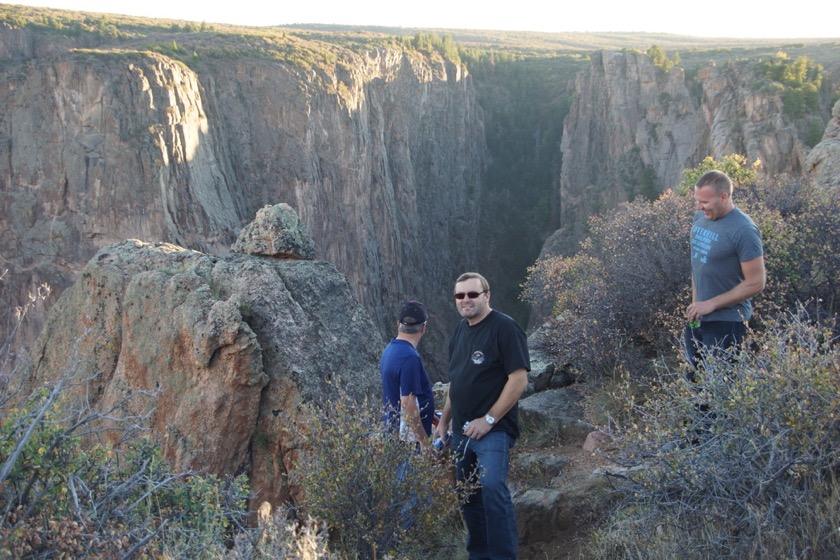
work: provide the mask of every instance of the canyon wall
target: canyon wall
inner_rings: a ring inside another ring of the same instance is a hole
[[[101,44],[91,50],[72,50],[69,38],[52,42],[34,30],[0,26],[0,163],[4,283],[0,284],[2,300],[12,307],[42,282],[54,288],[46,307],[76,280],[83,265],[103,246],[129,238],[167,242],[210,254],[225,255],[238,232],[262,205],[284,202],[296,209],[314,240],[318,258],[331,262],[350,280],[356,298],[370,311],[381,334],[392,333],[400,300],[411,297],[425,301],[431,310],[427,360],[438,377],[442,369],[442,346],[457,316],[448,296],[456,274],[475,266],[476,230],[485,154],[481,114],[469,76],[452,61],[379,47],[359,54],[345,50],[328,70],[251,57],[198,61],[190,67],[173,59],[126,45]],[[44,309],[33,309],[19,336],[30,343],[43,326]],[[11,331],[14,319],[5,314],[0,337]]]
[[[522,79],[515,83],[472,78],[463,65],[432,51],[423,53],[394,44],[353,48],[306,33],[284,37],[287,59],[264,55],[259,38],[233,34],[145,32],[126,37],[91,34],[64,34],[35,26],[0,25],[0,300],[9,312],[0,317],[0,341],[18,325],[12,310],[44,282],[54,288],[48,299],[33,306],[18,333],[16,348],[30,346],[42,328],[47,311],[99,248],[127,239],[169,243],[213,255],[225,255],[240,229],[265,205],[286,202],[295,209],[313,238],[318,258],[333,264],[350,281],[354,296],[372,316],[380,337],[391,336],[400,299],[421,298],[431,309],[429,332],[420,348],[434,379],[445,379],[446,342],[457,317],[449,295],[454,277],[468,269],[481,269],[493,283],[496,309],[513,309],[526,264],[544,253],[568,253],[585,234],[588,216],[638,196],[652,197],[679,182],[682,170],[710,155],[718,159],[736,152],[761,161],[764,174],[815,172],[805,161],[812,150],[802,139],[803,121],[786,116],[781,92],[764,86],[755,60],[708,61],[691,70],[657,68],[646,54],[631,50],[598,50],[584,62],[559,59],[542,65],[571,67],[568,87],[543,87],[556,96],[546,107],[568,107],[568,113],[549,120],[534,118],[540,130],[520,132],[517,113],[486,115],[484,107],[532,106],[537,116],[544,108],[539,98],[513,102]],[[511,180],[511,192],[487,196],[488,171],[503,152],[540,154],[521,166],[549,165],[544,184]],[[840,88],[839,57],[828,54],[825,77],[827,92]],[[535,200],[552,206],[546,223],[533,224]],[[830,110],[807,116],[809,126],[825,129]],[[543,145],[554,122],[563,124],[554,149]],[[181,60],[149,50],[150,44],[176,48]],[[492,151],[486,144],[485,125],[493,117],[495,143]]]
[[[782,90],[771,87],[757,60],[735,58],[723,64],[712,61],[704,65],[691,78],[678,66],[666,71],[655,66],[648,55],[638,52],[602,51],[592,56],[589,66],[577,75],[571,109],[565,120],[560,148],[563,164],[555,187],[560,191],[558,213],[561,227],[546,242],[542,253],[562,254],[570,252],[585,233],[587,218],[593,214],[639,196],[652,197],[681,183],[683,169],[696,167],[707,155],[719,160],[732,154],[744,155],[750,164],[760,161],[759,174],[767,178],[785,173],[799,178],[805,170],[805,161],[811,149],[802,138],[801,129],[808,127],[826,128],[830,111],[810,113],[795,119],[785,110]],[[840,81],[838,70],[839,56],[826,68],[825,79],[835,90]]]

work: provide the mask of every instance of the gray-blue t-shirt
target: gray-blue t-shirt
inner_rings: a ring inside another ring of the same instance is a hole
[[[741,263],[763,256],[763,246],[759,231],[752,219],[737,208],[717,220],[708,220],[702,211],[696,212],[690,237],[692,274],[698,300],[705,301],[732,289],[744,279],[741,268]],[[746,321],[752,316],[752,302],[748,299],[730,307],[719,309],[700,318],[703,321]]]

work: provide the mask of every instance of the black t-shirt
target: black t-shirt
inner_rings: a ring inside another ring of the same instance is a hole
[[[449,350],[449,393],[453,420],[452,429],[462,434],[464,423],[484,416],[500,396],[510,373],[522,368],[531,370],[526,335],[520,326],[510,317],[492,309],[490,314],[477,324],[471,327],[465,318],[459,322],[450,341]],[[515,438],[519,437],[518,407],[517,403],[507,414],[497,421],[493,428],[503,430]]]

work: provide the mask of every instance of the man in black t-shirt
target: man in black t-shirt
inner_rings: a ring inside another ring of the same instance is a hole
[[[468,532],[467,548],[470,560],[485,559],[509,559],[517,557],[518,540],[515,513],[507,481],[509,466],[509,452],[519,434],[518,401],[526,386],[530,363],[526,336],[522,328],[510,317],[490,308],[490,290],[488,281],[481,274],[469,272],[461,275],[456,282],[454,295],[458,312],[463,318],[456,327],[449,344],[449,389],[441,420],[435,434],[444,438],[451,432],[453,450],[457,459],[456,472],[459,480],[478,474],[481,488],[468,498],[462,509]]]

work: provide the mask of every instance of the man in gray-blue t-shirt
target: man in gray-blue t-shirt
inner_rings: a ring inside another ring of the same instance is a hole
[[[686,356],[692,366],[697,367],[703,346],[712,351],[725,350],[742,343],[746,330],[746,323],[752,315],[751,298],[764,289],[766,280],[762,243],[759,231],[752,219],[735,206],[732,197],[733,185],[731,179],[723,172],[714,170],[706,173],[696,182],[694,195],[697,207],[691,235],[692,301],[686,311],[688,325],[685,332]]]

